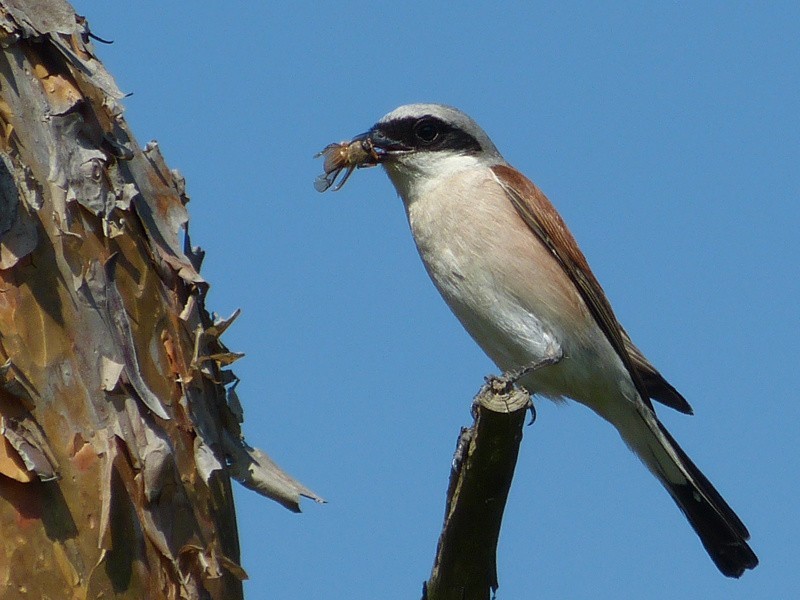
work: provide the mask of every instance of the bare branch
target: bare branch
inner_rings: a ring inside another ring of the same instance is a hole
[[[490,378],[480,391],[473,404],[474,425],[468,429],[462,429],[454,458],[447,498],[444,527],[439,540],[435,562],[430,578],[424,587],[423,600],[487,600],[498,585],[496,566],[496,551],[502,519],[517,459],[526,413],[531,404],[529,393],[513,386],[513,378]]]

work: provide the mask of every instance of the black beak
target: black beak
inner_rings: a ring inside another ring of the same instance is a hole
[[[413,149],[399,141],[392,139],[384,134],[378,126],[373,126],[370,130],[353,138],[353,141],[361,141],[364,143],[369,144],[380,159],[385,158],[394,154],[404,153]]]

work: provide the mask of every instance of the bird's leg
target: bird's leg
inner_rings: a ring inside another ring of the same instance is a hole
[[[551,355],[539,360],[535,361],[516,369],[506,371],[497,379],[506,380],[512,387],[517,381],[525,376],[542,368],[548,366],[558,363],[563,357],[563,353],[560,348]]]
[[[486,394],[503,395],[510,394],[519,380],[527,375],[540,369],[558,363],[563,357],[563,350],[559,347],[554,347],[550,349],[550,355],[538,360],[518,368],[505,371],[500,376],[490,375],[485,377],[485,382],[478,394],[476,400]],[[531,412],[531,420],[529,425],[535,421],[536,417],[536,409],[531,399],[529,404],[529,408]]]

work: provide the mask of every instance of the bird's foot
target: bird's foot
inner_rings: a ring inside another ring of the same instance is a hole
[[[563,357],[563,353],[560,347],[551,349],[551,354],[544,358],[530,363],[516,369],[507,370],[498,376],[494,375],[489,375],[484,378],[485,382],[480,391],[476,399],[484,394],[490,393],[496,395],[506,395],[511,393],[521,378],[542,368],[558,363]],[[536,408],[531,400],[529,406],[531,413],[531,419],[529,425],[535,421],[536,417]]]

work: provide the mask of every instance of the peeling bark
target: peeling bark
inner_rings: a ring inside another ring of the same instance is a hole
[[[242,597],[238,541],[230,477],[297,512],[301,495],[320,500],[310,491],[284,473],[264,453],[247,445],[241,433],[242,416],[230,364],[242,355],[230,352],[218,338],[235,318],[213,322],[203,303],[208,286],[199,272],[203,252],[189,245],[185,187],[180,174],[168,168],[155,142],[141,149],[123,121],[120,90],[95,56],[85,20],[62,0],[0,0],[0,531],[0,597],[220,599]]]

